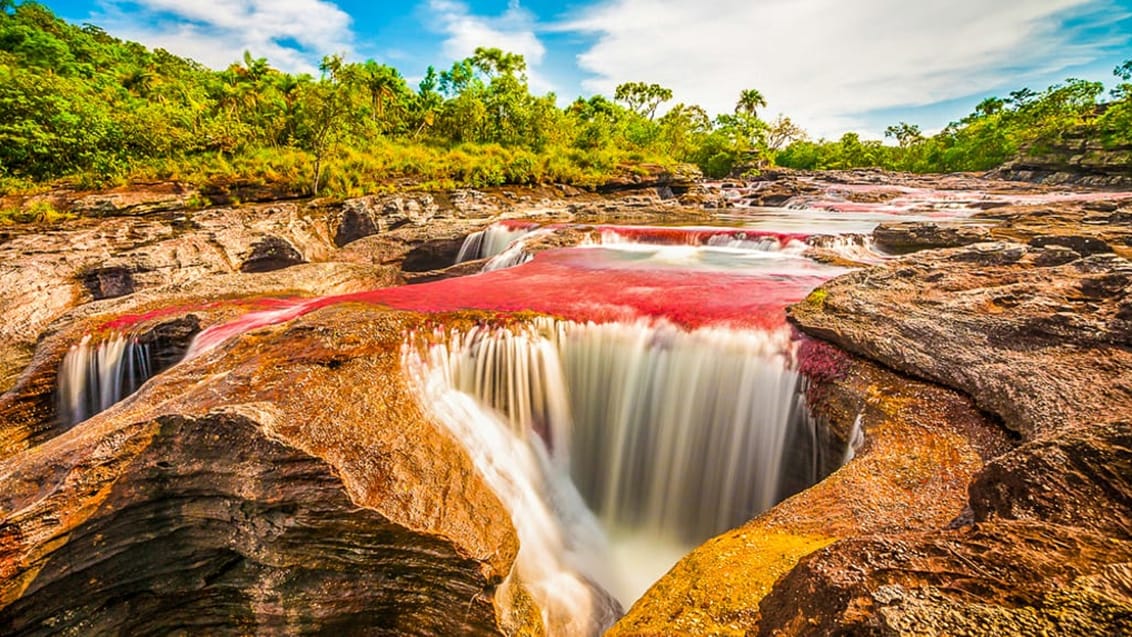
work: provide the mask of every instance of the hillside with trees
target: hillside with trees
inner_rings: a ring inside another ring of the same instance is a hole
[[[0,0],[0,194],[33,190],[62,179],[79,188],[107,187],[135,180],[178,180],[195,183],[236,178],[283,184],[297,192],[347,197],[395,184],[423,188],[559,182],[591,187],[634,165],[692,163],[714,178],[776,166],[806,169],[875,167],[920,172],[987,170],[1023,153],[1057,146],[1065,137],[1087,138],[1117,149],[1132,143],[1132,60],[1115,70],[1122,83],[1107,93],[1101,83],[1071,80],[1038,93],[1026,89],[982,102],[971,115],[928,138],[915,125],[901,122],[887,130],[895,145],[863,140],[851,132],[836,141],[813,141],[786,116],[764,120],[765,99],[757,89],[740,89],[734,111],[714,117],[696,104],[672,104],[672,91],[656,84],[630,82],[618,86],[612,99],[598,94],[561,105],[558,96],[532,94],[522,56],[486,47],[440,71],[432,67],[415,87],[395,68],[372,60],[357,63],[335,55],[323,59],[318,76],[286,73],[250,52],[221,72],[167,52],[119,39],[93,25],[76,26],[60,19],[41,3]]]

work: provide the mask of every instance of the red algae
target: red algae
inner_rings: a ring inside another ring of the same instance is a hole
[[[796,336],[799,342],[797,351],[798,371],[811,380],[821,383],[827,383],[842,379],[846,374],[851,362],[847,355],[837,347],[795,331]]]
[[[528,310],[573,320],[602,322],[642,317],[663,318],[689,328],[720,324],[747,327],[773,328],[784,323],[786,306],[804,298],[808,291],[828,278],[820,275],[736,274],[693,270],[605,267],[598,259],[598,265],[582,266],[582,260],[594,254],[580,255],[575,249],[540,253],[532,262],[519,267],[421,285],[379,290],[339,298],[336,302],[361,301],[424,312],[441,312],[465,309],[479,309],[511,312]]]
[[[571,248],[540,252],[532,261],[521,266],[428,283],[311,299],[265,300],[266,307],[202,332],[190,354],[199,353],[245,331],[287,321],[323,307],[345,303],[364,303],[428,313],[479,310],[506,312],[531,311],[576,321],[604,322],[645,318],[663,319],[690,329],[708,326],[773,329],[785,324],[785,307],[803,299],[809,291],[842,270],[824,267],[804,259],[781,259],[786,268],[740,269],[694,269],[666,266],[620,257],[615,251],[602,248]]]
[[[100,329],[111,331],[127,331],[136,325],[170,316],[180,315],[194,311],[204,311],[222,308],[244,308],[251,311],[275,308],[292,305],[296,299],[289,297],[282,298],[270,297],[249,298],[220,300],[201,304],[171,306],[134,314],[122,314],[103,324]]]

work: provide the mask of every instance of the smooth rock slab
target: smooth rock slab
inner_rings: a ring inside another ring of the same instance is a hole
[[[461,446],[423,416],[403,381],[400,369],[402,335],[422,321],[415,315],[354,306],[324,309],[287,325],[254,332],[155,377],[131,398],[69,430],[19,451],[0,463],[5,489],[0,496],[0,632],[14,635],[118,633],[155,634],[181,630],[217,634],[541,634],[543,621],[511,569],[519,546],[507,512],[476,471]]]

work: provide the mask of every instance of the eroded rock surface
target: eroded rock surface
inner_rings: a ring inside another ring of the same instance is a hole
[[[179,360],[193,336],[203,328],[228,320],[258,303],[275,298],[318,296],[356,292],[398,284],[402,280],[396,268],[338,263],[301,265],[275,272],[252,275],[236,274],[220,275],[153,288],[120,298],[88,303],[67,313],[45,328],[35,355],[9,391],[0,396],[0,459],[41,443],[65,431],[69,424],[60,419],[57,391],[60,365],[69,348],[89,333],[99,334],[111,330],[126,332],[142,342],[150,344],[161,369]]]
[[[760,635],[857,634],[1050,634],[1083,635],[1122,634],[1132,630],[1132,597],[1128,565],[1132,560],[1132,330],[1132,265],[1086,227],[1072,233],[1054,225],[1046,241],[981,243],[961,248],[923,252],[831,281],[791,310],[792,319],[806,331],[900,371],[958,388],[1020,435],[1025,444],[992,460],[974,475],[969,488],[968,511],[951,525],[932,530],[861,537],[833,544],[804,558],[760,603]]]
[[[662,200],[654,184],[629,182],[610,196],[549,187],[368,196],[343,202],[285,200],[294,194],[237,185],[209,194],[211,203],[262,201],[266,203],[192,210],[187,207],[203,194],[182,184],[160,184],[100,193],[55,192],[31,198],[11,197],[2,200],[3,205],[16,207],[47,199],[58,209],[96,216],[40,228],[32,226],[3,231],[0,240],[0,391],[8,390],[31,358],[36,340],[46,327],[71,309],[98,300],[240,272],[265,273],[302,264],[331,262],[397,267],[424,279],[452,275],[442,271],[453,265],[463,238],[502,216],[546,220],[653,218],[691,219],[704,217],[703,209],[689,208],[674,199]],[[228,196],[229,190],[246,196]]]
[[[341,205],[298,201],[184,212],[190,192],[161,189],[132,198],[117,192],[85,201],[97,214],[134,216],[72,222],[40,235],[17,229],[0,238],[0,391],[0,448],[0,631],[10,635],[163,632],[445,634],[539,634],[547,628],[513,566],[518,543],[506,510],[476,474],[464,450],[421,414],[404,387],[398,354],[405,330],[436,326],[416,315],[351,304],[326,308],[281,326],[260,330],[159,375],[128,400],[73,428],[58,421],[52,392],[62,356],[84,334],[128,327],[176,359],[190,335],[277,298],[342,293],[474,272],[482,262],[450,265],[464,236],[501,216],[584,223],[634,219],[689,222],[709,208],[784,203],[823,195],[813,175],[788,174],[754,184],[699,185],[660,174],[628,178],[606,197],[562,187],[368,197]],[[899,251],[962,246],[913,254],[833,281],[794,309],[794,319],[804,330],[891,369],[858,358],[838,359],[834,373],[815,377],[809,395],[817,413],[848,439],[857,423],[867,440],[853,461],[823,482],[689,554],[618,623],[612,634],[1116,634],[1129,631],[1132,422],[1132,239],[1128,201],[1095,199],[1087,205],[1018,206],[987,199],[978,225],[904,224],[878,230],[877,240]],[[835,204],[892,202],[910,187],[975,186],[1009,194],[1029,186],[984,183],[969,175],[930,179],[860,171],[829,176],[847,186]],[[576,244],[591,231],[579,228],[532,242],[531,251]],[[1020,445],[998,426],[998,419],[1020,435]],[[443,316],[446,326],[475,317]]]
[[[912,252],[925,249],[955,247],[989,241],[991,237],[990,229],[984,226],[959,223],[907,222],[905,223],[882,223],[872,232],[878,247],[891,252],[898,253]]]
[[[979,406],[1002,417],[1008,427],[1032,439],[1064,427],[1082,426],[1105,420],[1132,417],[1132,262],[1111,254],[1097,254],[1065,262],[1047,259],[1047,249],[1014,243],[983,243],[959,249],[917,253],[883,267],[861,270],[831,281],[791,310],[793,319],[810,333],[897,370],[954,387],[974,397]]]
[[[507,512],[479,477],[461,446],[422,416],[399,372],[402,334],[420,320],[409,315],[354,307],[323,310],[285,326],[247,335],[235,343],[178,366],[151,381],[133,397],[67,431],[0,462],[6,486],[0,500],[0,628],[10,635],[191,632],[293,634],[297,632],[334,632],[399,635],[542,633],[541,617],[511,573],[518,543]]]
[[[840,355],[835,374],[815,379],[810,391],[815,413],[848,436],[855,422],[864,431],[864,444],[853,461],[810,489],[785,501],[741,527],[711,539],[684,558],[639,600],[609,634],[614,635],[664,635],[668,634],[751,635],[764,625],[761,603],[781,576],[791,572],[800,559],[842,538],[944,527],[964,510],[967,484],[989,460],[1012,446],[1009,438],[960,394],[931,384],[908,380],[865,361]]]

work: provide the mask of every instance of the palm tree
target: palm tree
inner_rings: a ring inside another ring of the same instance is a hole
[[[735,113],[745,113],[753,117],[757,117],[757,112],[759,108],[765,108],[767,103],[761,92],[756,89],[744,89],[741,93],[735,108]]]
[[[400,82],[400,77],[395,69],[381,64],[371,59],[366,61],[362,68],[363,76],[362,81],[370,94],[373,107],[373,119],[376,124],[380,120],[384,120],[386,104],[395,96],[395,90]]]
[[[137,67],[127,72],[121,79],[122,86],[139,97],[144,98],[148,97],[153,87],[154,81],[157,77],[152,67]]]
[[[297,103],[301,93],[301,88],[304,82],[304,77],[281,73],[276,76],[274,84],[276,90],[282,98],[284,107],[284,114],[285,122],[284,126],[285,142],[295,139],[296,129],[295,124],[298,110]]]

